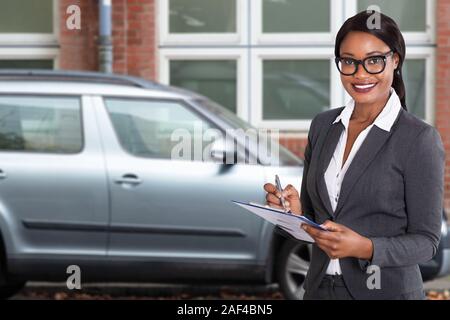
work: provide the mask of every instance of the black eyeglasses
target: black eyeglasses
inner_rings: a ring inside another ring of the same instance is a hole
[[[357,73],[359,64],[363,66],[367,73],[372,74],[378,74],[383,72],[386,66],[386,61],[388,56],[394,53],[392,50],[384,54],[373,56],[368,57],[362,60],[357,60],[352,58],[346,57],[336,57],[335,62],[340,73],[346,76],[351,76]]]

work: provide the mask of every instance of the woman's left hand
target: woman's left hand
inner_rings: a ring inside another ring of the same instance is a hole
[[[349,257],[371,260],[373,252],[373,245],[371,240],[362,236],[349,228],[343,225],[327,220],[322,226],[328,231],[323,231],[303,223],[302,227],[315,241],[318,246],[332,259],[337,259]]]

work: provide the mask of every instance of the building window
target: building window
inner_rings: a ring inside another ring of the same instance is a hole
[[[351,15],[359,11],[364,10],[373,5],[378,6],[382,12],[393,18],[398,24],[403,34],[407,45],[406,60],[403,66],[403,74],[406,90],[406,103],[409,111],[430,123],[434,122],[434,94],[433,90],[434,70],[434,59],[435,29],[434,20],[436,0],[398,0],[394,1],[382,0],[349,0],[347,11],[347,15]]]
[[[53,64],[54,64],[53,60],[0,60],[0,69],[53,69]]]
[[[59,52],[58,45],[58,0],[41,0],[37,1],[29,0],[15,0],[2,3],[0,13],[0,68],[34,68],[47,69],[57,67],[58,57]]]
[[[405,62],[403,69],[403,74],[406,90],[406,101],[408,110],[416,115],[424,120],[426,118],[425,101],[425,90],[426,68],[426,61],[423,59],[410,59]]]
[[[247,87],[250,84],[247,78],[249,75],[249,70],[247,54],[245,50],[233,48],[204,48],[201,50],[182,47],[177,48],[160,48],[159,63],[159,81],[168,84],[184,88],[201,94],[219,103],[245,120],[249,120],[248,95],[249,91]]]
[[[244,43],[246,38],[244,33],[246,18],[243,14],[246,10],[247,0],[158,0],[160,29],[160,42],[167,45],[172,44],[176,45],[189,44],[231,44]]]
[[[312,32],[330,32],[330,0],[316,0],[312,2],[308,0],[287,0],[283,1],[263,0],[262,5],[262,29],[263,33],[289,33]]]
[[[41,0],[37,1],[29,0],[16,0],[12,1],[2,1],[0,13],[0,33],[36,33],[49,34],[53,33],[53,21],[52,17],[53,7],[53,0]]]
[[[183,0],[169,0],[169,33],[175,34],[178,33],[236,33],[236,0],[193,0],[189,1]]]
[[[426,7],[427,5],[426,0],[398,0],[394,1],[388,0],[358,0],[358,11],[366,10],[369,6],[374,5],[378,6],[382,12],[393,18],[398,24],[402,31],[407,32],[426,32],[427,25],[426,16]]]
[[[192,91],[199,93],[208,97],[229,109],[231,111],[237,113],[237,92],[236,88],[237,80],[237,64],[235,60],[211,60],[207,61],[203,60],[174,60],[170,62],[170,79],[172,85],[185,88]]]
[[[330,73],[329,62],[326,60],[263,60],[263,115],[262,120],[307,120],[312,118],[316,114],[329,108],[330,104]]]
[[[433,96],[435,27],[433,23],[435,0],[318,0],[314,1],[300,0],[242,0],[238,1],[160,0],[159,5],[161,15],[160,58],[160,81],[199,92],[224,105],[255,126],[267,128],[277,128],[288,131],[306,132],[313,117],[324,110],[345,105],[349,98],[340,82],[340,76],[333,62],[335,35],[346,19],[371,5],[376,5],[385,13],[391,16],[398,22],[407,42],[407,55],[403,70],[407,94],[407,104],[410,111],[429,122],[433,122]],[[221,16],[212,23],[207,20],[220,10],[211,3],[220,3]],[[229,56],[224,52],[233,52]]]
[[[364,10],[373,5],[379,7],[382,12],[392,17],[398,24],[408,45],[415,45],[434,44],[435,40],[435,14],[436,0],[398,0],[394,1],[384,0],[346,0],[346,16],[350,16],[355,13]]]

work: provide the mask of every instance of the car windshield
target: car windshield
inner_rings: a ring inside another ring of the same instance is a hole
[[[257,129],[251,125],[237,116],[226,108],[211,100],[207,99],[193,99],[194,103],[205,109],[210,112],[216,115],[226,122],[232,127],[238,129],[245,129],[243,130],[252,129]],[[279,145],[279,158],[280,164],[288,166],[297,166],[303,164],[302,160],[287,149],[281,145]]]

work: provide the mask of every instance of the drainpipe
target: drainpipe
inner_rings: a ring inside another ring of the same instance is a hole
[[[99,68],[101,72],[112,73],[113,53],[112,39],[111,24],[111,0],[99,0],[99,40],[98,44],[99,64]]]

